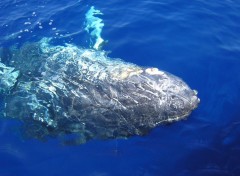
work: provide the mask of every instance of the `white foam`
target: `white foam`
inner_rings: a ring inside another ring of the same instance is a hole
[[[99,50],[101,45],[104,41],[104,40],[101,36],[102,29],[104,25],[103,20],[101,18],[94,16],[97,15],[103,15],[103,14],[100,10],[96,10],[93,5],[85,15],[86,18],[85,29],[91,36],[95,41],[93,46],[92,47],[97,50]]]

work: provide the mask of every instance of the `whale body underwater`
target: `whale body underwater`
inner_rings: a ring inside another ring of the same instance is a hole
[[[181,79],[171,74],[156,68],[148,68],[142,67],[116,59],[109,58],[105,52],[81,48],[73,45],[55,46],[49,44],[49,39],[44,38],[40,41],[35,43],[27,43],[17,49],[15,48],[7,50],[2,48],[0,51],[2,60],[0,64],[0,92],[4,97],[4,104],[3,113],[5,118],[13,118],[20,119],[23,123],[23,132],[25,136],[38,139],[43,139],[71,134],[76,135],[78,143],[84,143],[91,139],[99,139],[126,138],[135,135],[143,135],[148,134],[151,129],[161,124],[180,120],[187,117],[198,105],[200,100],[197,96],[197,91],[193,90]]]

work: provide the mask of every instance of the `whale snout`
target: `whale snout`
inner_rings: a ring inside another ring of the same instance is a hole
[[[192,90],[188,85],[179,78],[178,78],[174,76],[172,80],[169,84],[169,89],[172,98],[169,99],[169,106],[171,107],[169,112],[172,112],[170,116],[178,118],[183,118],[189,115],[193,110],[197,108],[200,102],[200,100],[197,95],[198,94],[196,90]]]
[[[166,115],[167,119],[167,121],[178,120],[183,118],[189,115],[193,110],[197,108],[200,101],[200,100],[197,95],[199,93],[195,90],[192,90],[183,80],[169,73],[159,70],[156,68],[149,68],[145,70],[145,72],[146,76],[151,79],[155,83],[153,87],[157,92],[158,90],[159,98],[159,105],[160,109],[164,112],[162,114]]]
[[[182,119],[183,118],[187,117],[193,110],[197,108],[200,101],[200,100],[194,90],[191,90],[191,89],[187,87],[180,91],[179,90],[174,92],[175,91],[172,91],[167,95],[168,99],[167,98],[166,104],[167,108],[166,109],[166,113],[169,119],[169,121]]]
[[[186,116],[190,114],[193,110],[197,108],[200,102],[200,100],[197,95],[197,91],[195,90],[193,90],[188,87],[186,87],[186,90],[181,93],[183,94],[179,93],[181,94],[179,95],[183,101],[184,102],[184,106],[182,112],[180,112],[184,115],[182,116]]]
[[[194,94],[191,98],[190,103],[191,101],[192,108],[195,109],[197,108],[199,103],[200,103],[200,100],[197,96],[198,92],[195,90],[193,90]]]

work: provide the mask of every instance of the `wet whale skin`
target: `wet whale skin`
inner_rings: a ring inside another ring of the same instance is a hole
[[[67,134],[75,134],[80,142],[83,143],[90,139],[124,138],[135,135],[145,135],[153,128],[162,123],[176,121],[186,117],[198,106],[199,100],[196,91],[192,90],[183,80],[169,73],[153,68],[148,68],[142,67],[116,59],[109,58],[104,51],[99,51],[80,48],[72,45],[60,46],[51,46],[46,38],[39,42],[33,43],[28,43],[18,49],[12,50],[12,56],[7,66],[15,70],[10,73],[6,73],[12,78],[6,94],[4,115],[7,117],[20,119],[24,125],[24,132],[26,136],[41,139],[52,136],[59,136]],[[16,77],[16,81],[12,80]]]

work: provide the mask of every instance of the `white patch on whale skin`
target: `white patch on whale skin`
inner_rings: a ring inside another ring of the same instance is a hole
[[[159,70],[156,68],[148,68],[144,71],[147,73],[151,75],[164,75],[165,73],[164,72]]]

